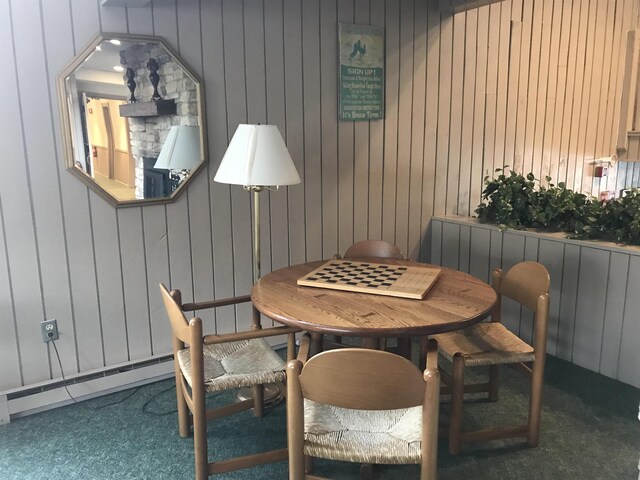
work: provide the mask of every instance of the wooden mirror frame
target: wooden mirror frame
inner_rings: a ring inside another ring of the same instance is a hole
[[[203,167],[208,159],[206,128],[206,114],[203,81],[184,63],[180,57],[166,42],[163,38],[158,36],[140,35],[106,32],[102,32],[83,49],[59,74],[57,80],[57,90],[61,121],[61,130],[65,160],[65,169],[92,189],[111,204],[117,207],[140,206],[154,204],[171,203],[183,192],[194,177]],[[198,112],[198,127],[200,131],[200,142],[201,160],[168,196],[144,199],[126,200],[119,200],[97,183],[93,178],[77,168],[72,133],[72,116],[67,100],[68,90],[66,86],[66,79],[76,71],[101,43],[113,39],[124,40],[129,42],[156,43],[163,47],[175,63],[182,68],[186,75],[194,82],[196,89]]]

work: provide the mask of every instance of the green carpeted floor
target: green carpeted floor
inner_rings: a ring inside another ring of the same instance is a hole
[[[122,403],[103,408],[99,407],[123,398],[132,392],[123,392],[19,419],[0,427],[0,479],[7,480],[188,479],[193,478],[193,446],[191,438],[182,439],[178,436],[176,415],[150,415],[142,412],[143,405],[152,399],[146,408],[155,414],[174,410],[176,397],[170,380],[142,387]],[[585,370],[549,356],[546,373],[541,443],[538,448],[529,448],[518,440],[503,441],[466,446],[460,456],[453,457],[448,454],[445,440],[439,443],[438,470],[440,480],[478,479],[637,480],[640,451],[640,422],[638,418],[639,390]],[[259,420],[247,412],[209,423],[209,450],[211,459],[286,446],[285,409],[281,404]],[[470,428],[475,424],[496,425],[514,418],[524,421],[526,416],[527,384],[523,376],[509,368],[502,369],[501,400],[495,404],[473,399],[465,405],[465,421]],[[287,479],[287,464],[282,462],[214,477],[221,479]],[[359,465],[318,461],[315,473],[337,479],[358,478]],[[375,471],[378,479],[418,478],[418,466],[381,466]],[[230,397],[225,394],[211,400],[216,404]],[[443,420],[449,411],[444,402],[441,408]]]

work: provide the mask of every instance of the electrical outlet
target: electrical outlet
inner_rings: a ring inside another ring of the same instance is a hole
[[[59,336],[57,324],[57,319],[52,319],[50,320],[45,320],[41,322],[41,331],[43,342],[47,342],[55,340],[58,340]]]

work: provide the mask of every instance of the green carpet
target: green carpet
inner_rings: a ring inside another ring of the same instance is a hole
[[[137,479],[193,479],[193,446],[191,438],[182,439],[178,436],[176,414],[153,416],[142,412],[142,406],[152,398],[147,408],[157,414],[175,409],[175,391],[170,380],[142,387],[122,403],[102,408],[98,407],[125,397],[131,392],[127,391],[15,420],[0,427],[0,480]],[[638,418],[639,390],[549,356],[546,369],[541,441],[539,448],[529,448],[518,439],[465,446],[461,455],[453,457],[448,454],[445,440],[439,442],[438,479],[528,479],[571,480],[606,479],[635,480],[638,476],[638,462],[640,455],[640,422]],[[260,419],[255,419],[250,411],[209,423],[209,442],[210,460],[286,446],[285,409],[281,404]],[[465,421],[468,426],[508,424],[512,418],[525,421],[528,389],[524,377],[511,368],[502,368],[500,401],[492,404],[478,399],[465,403]],[[214,477],[221,479],[287,479],[287,464],[281,462]],[[358,478],[360,466],[346,463],[316,461],[316,473],[337,479]],[[375,472],[378,479],[418,478],[418,466],[379,466]],[[229,393],[212,399],[213,404],[227,401]],[[448,407],[444,402],[441,407],[442,419],[447,417]]]

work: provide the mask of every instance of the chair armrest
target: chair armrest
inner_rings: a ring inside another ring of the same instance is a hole
[[[289,334],[297,332],[301,330],[290,327],[281,326],[275,327],[238,332],[223,334],[212,334],[204,336],[203,341],[205,345],[215,344],[259,338]]]
[[[243,295],[245,296],[232,297],[223,299],[200,302],[192,303],[186,303],[181,305],[182,311],[193,311],[210,308],[214,308],[218,307],[243,303],[251,301],[251,295]]]

